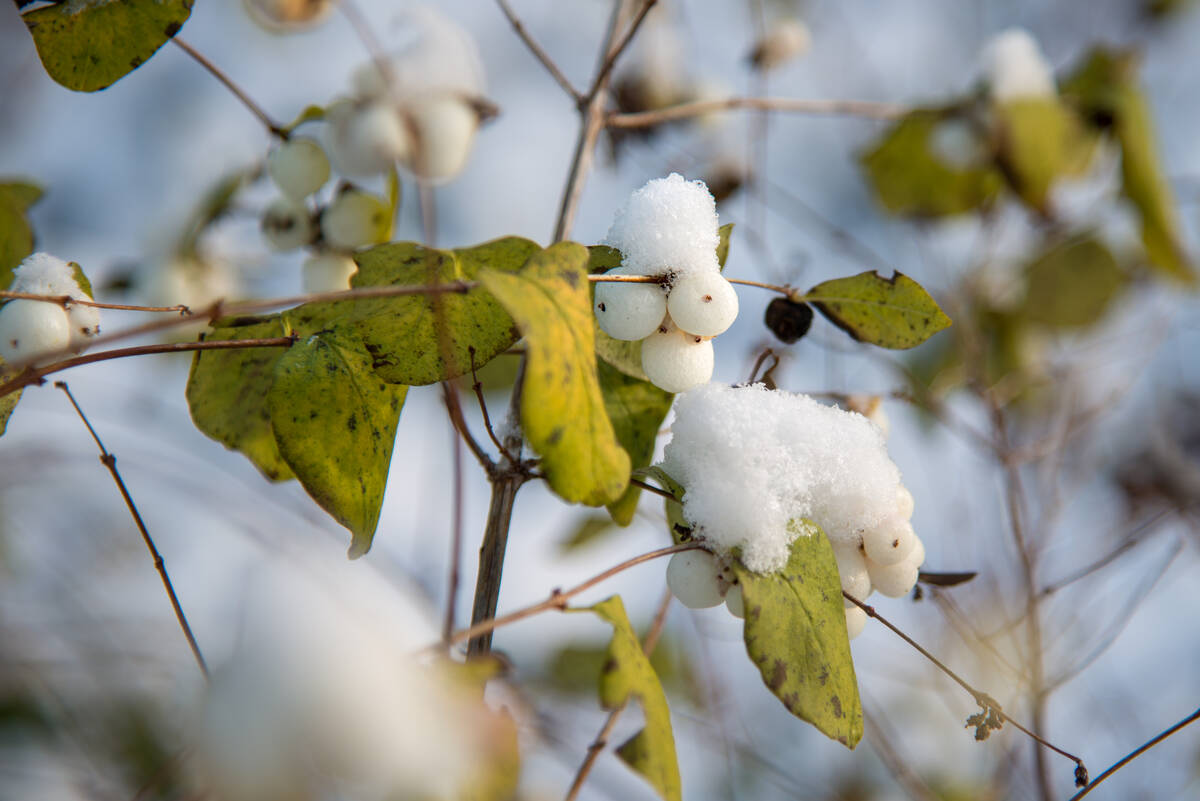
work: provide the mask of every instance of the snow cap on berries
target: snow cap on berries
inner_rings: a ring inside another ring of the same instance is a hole
[[[1032,35],[1022,28],[1009,28],[993,36],[984,47],[981,56],[982,69],[993,101],[1000,102],[1024,98],[1054,97],[1056,93],[1053,71]]]
[[[878,428],[862,416],[818,403],[807,396],[766,389],[763,385],[736,388],[707,383],[680,395],[676,403],[672,438],[666,447],[663,469],[684,486],[683,515],[719,555],[740,547],[742,563],[752,571],[763,573],[783,568],[797,531],[788,529],[788,520],[805,517],[821,527],[835,547],[857,547],[862,532],[878,526],[896,515],[900,473],[887,454],[884,440]]]
[[[720,271],[715,250],[719,244],[718,219],[714,199],[702,181],[688,181],[675,172],[665,178],[653,179],[632,194],[616,215],[604,243],[621,251],[623,258],[622,265],[636,274],[649,275],[684,274],[693,272]]]

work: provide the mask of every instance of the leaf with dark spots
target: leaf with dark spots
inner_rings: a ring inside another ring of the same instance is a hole
[[[816,307],[819,312],[856,340],[891,349],[907,349],[918,345],[952,323],[934,300],[917,282],[896,271],[891,278],[884,278],[872,270],[853,276],[824,282],[813,287],[801,298]]]

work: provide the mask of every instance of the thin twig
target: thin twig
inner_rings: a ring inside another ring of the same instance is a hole
[[[583,103],[584,97],[571,83],[553,60],[528,32],[523,23],[505,0],[496,0],[497,4],[519,37],[530,51],[545,68],[554,79],[574,101],[577,105]]]
[[[288,139],[289,135],[288,131],[278,124],[230,78],[197,50],[177,36],[170,40],[186,53],[216,78],[239,99],[242,103],[268,130],[272,135],[284,140]]]
[[[718,100],[690,102],[644,112],[610,114],[606,121],[607,127],[623,129],[653,127],[667,122],[719,112],[740,109],[750,109],[763,111],[850,116],[884,120],[893,119],[907,113],[909,109],[901,105],[868,101],[818,100],[791,98],[747,97],[735,97]]]
[[[1155,526],[1176,510],[1165,508],[1127,534],[1121,543],[1106,555],[1075,572],[1063,578],[1044,587],[1039,593],[1039,597],[1043,598],[1059,591],[1073,583],[1082,579],[1101,569],[1111,563],[1124,553],[1144,541],[1146,534],[1153,530]]]
[[[48,295],[5,290],[0,292],[0,298],[9,299],[24,299],[50,303],[67,308],[76,305],[104,309],[149,312],[171,312],[183,314],[190,313],[190,309],[185,305],[181,304],[173,306],[148,306],[97,302],[86,298],[76,298],[69,295]]]
[[[462,445],[456,431],[452,444],[453,466],[453,486],[450,565],[448,572],[446,605],[442,633],[443,640],[448,646],[450,637],[453,632],[456,614],[456,601],[459,584],[463,535],[463,480]]]
[[[588,747],[586,756],[579,768],[563,801],[575,801],[597,758],[606,746],[614,728],[629,702],[628,698],[611,710],[605,722],[593,741]],[[648,658],[652,655],[662,632],[672,599],[672,592],[665,590],[650,628],[643,643],[643,652]]]
[[[473,639],[504,626],[552,609],[563,610],[567,608],[567,600],[588,590],[611,577],[639,564],[678,552],[701,548],[701,544],[697,542],[688,542],[651,551],[624,561],[565,591],[556,589],[545,600],[503,616],[487,619],[454,633],[451,639],[451,644],[467,639]]]
[[[0,386],[0,398],[32,384],[41,384],[45,376],[78,366],[120,358],[145,355],[177,352],[265,347],[287,347],[295,343],[295,337],[283,336],[270,338],[238,340],[223,340],[183,343],[158,344],[109,350],[76,357],[49,364],[43,367],[30,367]]]
[[[484,469],[490,476],[495,472],[497,465],[470,432],[467,426],[458,395],[448,386],[449,382],[443,382],[443,397],[451,422],[455,429]]]
[[[675,497],[670,492],[638,479],[630,479],[630,485],[635,486],[670,500],[675,500]]]
[[[1071,760],[1078,766],[1084,766],[1081,759],[1054,745],[1022,725],[1002,710],[998,703],[989,695],[976,689],[922,646],[881,615],[872,607],[843,591],[844,598],[862,609],[868,616],[877,620],[917,651],[971,695],[981,707],[995,712],[999,717],[1027,735],[1043,746]]]
[[[649,12],[656,4],[658,0],[645,0],[637,15],[630,24],[616,46],[609,52],[600,69],[587,96],[581,99],[579,104],[582,108],[587,105],[608,79],[617,62],[629,45]]]
[[[477,375],[477,366],[475,360],[475,349],[472,345],[468,349],[471,367],[472,382],[472,388],[481,411],[487,434],[502,456],[511,464],[515,464],[517,461],[498,438],[494,430],[487,407],[483,391],[482,384]]]
[[[209,679],[209,670],[173,587],[163,559],[146,527],[138,509],[127,488],[116,466],[116,457],[107,450],[90,422],[72,394],[65,382],[59,381],[54,386],[64,392],[100,450],[100,461],[107,468],[116,484],[153,560],[174,611],[178,623],[186,638],[193,655],[205,679]]]
[[[1077,801],[1087,795],[1100,784],[1131,761],[1143,753],[1200,718],[1200,708],[1196,711],[1154,737],[1121,759],[1103,772],[1072,797],[1068,801]]]

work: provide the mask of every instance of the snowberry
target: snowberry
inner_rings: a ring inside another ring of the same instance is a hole
[[[894,564],[884,566],[868,560],[868,569],[874,589],[886,597],[899,598],[908,593],[916,583],[918,576],[918,566],[907,560],[903,560]]]
[[[732,285],[718,272],[696,272],[683,275],[672,286],[667,301],[667,308],[676,325],[684,331],[701,336],[716,336],[727,330],[737,316],[738,310],[738,297]]]
[[[897,489],[897,515],[902,519],[907,520],[911,519],[914,509],[914,500],[912,494],[902,483]]]
[[[403,117],[390,99],[383,98],[362,103],[343,99],[335,102],[327,110],[326,143],[335,166],[344,176],[363,177],[384,173],[397,162],[409,158],[412,148],[412,137]]]
[[[70,346],[72,350],[81,351],[85,349],[90,338],[97,336],[100,332],[100,310],[93,306],[87,306],[79,304],[71,304],[67,311],[68,321],[70,329]]]
[[[853,605],[845,607],[845,613],[848,637],[850,639],[856,638],[863,630],[867,620],[867,615],[860,607]]]
[[[454,177],[465,167],[479,122],[478,112],[462,96],[455,94],[437,94],[416,98],[404,107],[416,135],[416,146],[407,164],[414,174],[427,182],[444,182]]]
[[[1054,97],[1056,92],[1052,68],[1043,55],[1036,41],[1028,31],[1018,28],[1010,28],[994,36],[984,47],[981,57],[983,69],[992,100],[998,102],[1027,98]]]
[[[352,250],[366,245],[375,244],[386,239],[390,221],[389,208],[383,200],[373,195],[357,190],[349,189],[338,195],[323,212],[320,219],[321,232],[327,244],[334,248],[342,250]]]
[[[281,197],[272,202],[265,211],[261,221],[261,230],[270,247],[279,251],[290,251],[311,243],[317,234],[310,213],[303,205],[287,198]]]
[[[857,599],[865,600],[873,591],[866,561],[860,549],[856,546],[839,545],[834,547],[834,552],[839,573],[842,590]]]
[[[316,293],[350,289],[350,279],[357,271],[358,266],[351,256],[341,253],[324,253],[308,257],[302,266],[303,288],[306,293]]]
[[[733,616],[741,619],[745,619],[744,595],[741,584],[731,586],[725,596],[725,603],[728,610]]]
[[[66,349],[71,342],[71,330],[67,312],[59,305],[48,302],[18,299],[9,301],[0,310],[0,356],[8,363],[35,359],[45,355]]]
[[[668,588],[679,601],[689,608],[696,609],[714,607],[723,602],[716,559],[709,553],[697,549],[675,553],[667,564],[666,577]]]
[[[251,18],[268,31],[277,32],[292,32],[317,25],[331,12],[334,5],[334,0],[245,0],[245,6]]]
[[[267,171],[274,183],[284,194],[297,201],[301,201],[318,190],[330,178],[330,163],[323,150],[316,141],[305,138],[292,138],[272,150],[267,159]]]
[[[898,518],[891,518],[863,533],[863,543],[866,557],[876,564],[883,566],[895,564],[905,559],[911,552],[915,544],[916,536],[909,522]]]
[[[806,52],[811,44],[811,34],[803,22],[795,19],[783,19],[772,24],[769,32],[759,41],[750,57],[752,64],[760,70],[767,71],[782,65]]]
[[[642,340],[642,368],[650,382],[667,392],[679,393],[708,382],[712,375],[714,363],[713,347],[711,340],[681,331],[667,320],[656,332]]]
[[[643,339],[656,331],[666,317],[667,297],[661,285],[649,283],[603,281],[595,283],[594,309],[599,327],[608,335],[619,340],[635,341]],[[610,275],[634,275],[634,271],[624,267],[618,267],[606,273]]]
[[[918,568],[924,564],[926,555],[925,548],[922,542],[918,536],[914,535],[914,545],[913,549],[905,559],[905,562],[912,564]]]

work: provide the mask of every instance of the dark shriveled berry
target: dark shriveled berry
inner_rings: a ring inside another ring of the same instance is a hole
[[[783,297],[772,299],[767,307],[764,320],[767,328],[781,341],[786,344],[794,344],[808,332],[813,319],[813,312],[810,306],[801,302],[795,302]]]

